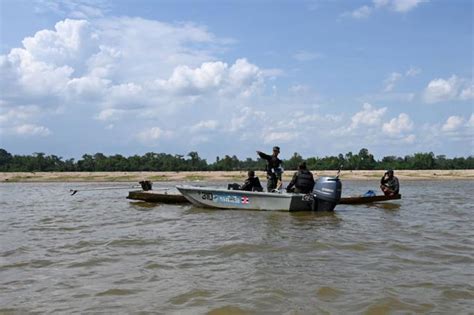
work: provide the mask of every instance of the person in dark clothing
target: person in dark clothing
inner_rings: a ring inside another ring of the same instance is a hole
[[[248,171],[248,177],[240,188],[240,190],[249,191],[256,191],[260,192],[263,191],[263,188],[260,182],[258,177],[255,176],[255,172],[253,171]]]
[[[303,193],[305,194],[310,193],[313,189],[315,183],[313,175],[308,169],[307,171],[306,163],[302,162],[298,167],[298,171],[294,173],[292,180],[286,188],[287,192]]]
[[[381,183],[380,187],[386,196],[394,196],[398,194],[399,192],[399,183],[398,178],[394,176],[394,171],[392,170],[388,170],[381,179]]]
[[[276,145],[273,149],[273,154],[271,155],[266,154],[260,151],[256,151],[259,157],[266,160],[267,162],[266,170],[267,174],[267,191],[270,192],[277,188],[278,184],[282,182],[282,170],[281,166],[282,162],[278,157],[281,149]]]

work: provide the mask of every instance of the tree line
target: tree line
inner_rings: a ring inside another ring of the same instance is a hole
[[[247,158],[241,161],[235,156],[216,157],[215,162],[209,163],[199,156],[198,152],[193,151],[185,155],[149,152],[143,155],[135,155],[126,157],[119,154],[107,156],[101,153],[84,154],[80,160],[67,159],[54,155],[47,155],[43,153],[34,153],[30,155],[13,155],[4,149],[0,149],[0,171],[6,172],[65,171],[193,171],[221,171],[244,170],[263,170],[266,164],[266,160]],[[417,153],[403,157],[391,156],[386,156],[377,161],[368,149],[364,148],[355,154],[351,152],[334,156],[303,158],[300,154],[295,152],[289,159],[283,160],[283,167],[288,170],[295,170],[301,162],[305,161],[309,170],[336,170],[341,167],[346,170],[370,170],[393,169],[397,170],[406,169],[474,169],[474,156],[449,158],[444,155],[436,155],[432,152],[426,153]]]

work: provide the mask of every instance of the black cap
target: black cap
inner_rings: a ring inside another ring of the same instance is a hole
[[[273,149],[273,151],[277,151],[280,152],[280,150],[279,146],[274,146]]]

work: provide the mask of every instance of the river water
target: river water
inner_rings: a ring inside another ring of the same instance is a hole
[[[472,181],[402,181],[402,200],[367,206],[338,205],[334,213],[300,213],[201,209],[186,205],[156,205],[126,200],[127,190],[81,191],[72,197],[67,193],[70,188],[87,189],[108,186],[128,186],[122,183],[0,183],[0,313],[120,313],[195,314],[408,314],[414,313],[457,314],[474,314],[474,233],[473,214],[474,194]],[[378,187],[377,181],[344,181],[343,195],[359,194]],[[170,186],[174,183],[159,183],[154,188]]]

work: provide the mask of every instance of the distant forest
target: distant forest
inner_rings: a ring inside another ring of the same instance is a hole
[[[80,160],[64,159],[55,155],[47,155],[43,153],[34,153],[30,155],[13,155],[5,150],[0,148],[0,171],[6,172],[63,171],[221,171],[244,170],[264,170],[266,161],[259,158],[255,160],[248,158],[240,161],[235,155],[231,156],[217,157],[215,162],[210,163],[200,157],[198,152],[190,152],[186,155],[175,155],[164,153],[156,153],[150,152],[141,156],[137,155],[126,157],[119,154],[109,156],[99,153],[93,155],[85,154]],[[295,170],[302,161],[306,161],[308,168],[312,170],[337,170],[341,165],[344,170],[379,170],[392,168],[397,170],[406,169],[474,169],[474,156],[449,158],[443,155],[436,155],[432,153],[417,153],[403,157],[389,156],[384,157],[377,161],[367,149],[363,148],[356,154],[349,152],[344,155],[320,157],[310,157],[305,159],[299,154],[295,152],[291,158],[283,161],[283,167],[288,170]]]

